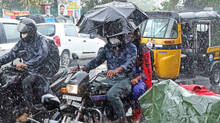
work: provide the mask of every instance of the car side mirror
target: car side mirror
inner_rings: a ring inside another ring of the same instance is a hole
[[[95,35],[94,34],[90,34],[90,38],[93,39],[95,38]]]

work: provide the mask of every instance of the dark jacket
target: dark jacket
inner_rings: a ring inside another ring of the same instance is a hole
[[[55,66],[54,60],[53,60],[48,56],[50,56],[49,41],[44,37],[36,33],[35,40],[33,41],[28,42],[28,43],[21,40],[11,49],[11,51],[0,57],[0,62],[2,65],[7,63],[17,58],[18,56],[18,52],[23,50],[26,51],[26,55],[22,56],[22,57],[24,64],[27,64],[28,68],[33,72],[39,74],[41,74],[47,77],[51,77],[52,76],[56,73],[59,68],[58,69],[56,64]]]

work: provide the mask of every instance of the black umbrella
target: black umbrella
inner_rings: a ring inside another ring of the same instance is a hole
[[[102,5],[97,6],[92,10],[89,11],[82,16],[77,24],[78,27],[79,25],[79,33],[91,33],[95,32],[103,36],[111,36],[128,33],[133,32],[138,25],[148,18],[145,13],[144,13],[136,7],[137,6],[132,3],[128,2],[117,2],[116,1]]]

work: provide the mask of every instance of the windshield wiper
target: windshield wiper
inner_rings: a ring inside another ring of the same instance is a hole
[[[163,25],[165,26],[161,28],[158,33],[159,33],[166,27],[167,27],[169,22],[165,25]]]

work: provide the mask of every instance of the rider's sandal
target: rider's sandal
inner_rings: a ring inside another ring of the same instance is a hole
[[[23,114],[19,116],[16,120],[16,122],[23,123],[25,123],[27,121],[28,115],[27,113],[23,113]]]
[[[16,122],[21,123],[25,123],[27,120],[27,118],[32,118],[32,114],[30,112],[30,108],[29,107],[25,107],[25,109],[21,112],[24,112],[20,115],[19,116],[16,120]]]

